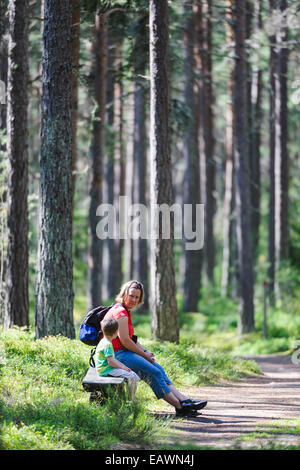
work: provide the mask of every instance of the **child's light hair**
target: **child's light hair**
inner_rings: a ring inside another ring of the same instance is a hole
[[[121,288],[119,293],[115,299],[116,302],[124,303],[125,298],[128,296],[130,288],[133,288],[138,289],[141,291],[140,298],[138,304],[139,307],[144,301],[144,288],[142,284],[138,281],[134,280],[132,280],[123,284]]]

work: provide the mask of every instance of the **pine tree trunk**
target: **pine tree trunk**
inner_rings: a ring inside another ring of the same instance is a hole
[[[29,257],[28,250],[28,131],[27,125],[28,107],[28,26],[29,6],[28,1],[10,0],[9,5],[9,37],[8,60],[7,105],[7,141],[8,163],[7,208],[7,249],[6,272],[6,298],[4,327],[9,328],[14,325],[23,326],[29,326],[29,305],[28,282]]]
[[[126,196],[126,153],[124,143],[124,127],[123,122],[124,118],[123,107],[123,84],[121,79],[115,83],[114,116],[115,133],[116,137],[115,142],[115,151],[116,173],[115,177],[116,181],[115,191],[115,196],[117,199],[121,196]],[[124,254],[125,243],[123,238],[117,238],[116,240],[115,264],[116,268],[116,277],[115,284],[118,290],[123,282],[123,269],[122,265]],[[116,50],[116,55],[117,59],[116,69],[120,71],[122,67],[122,43],[118,43]],[[120,214],[118,213],[117,221],[120,221]],[[118,225],[117,229],[118,233],[120,228]]]
[[[105,115],[106,93],[107,67],[107,29],[106,18],[102,15],[97,14],[95,28],[95,41],[93,49],[94,57],[93,83],[96,108],[93,124],[91,149],[92,167],[92,178],[90,192],[90,207],[89,214],[91,238],[91,242],[89,258],[89,307],[93,308],[101,304],[102,296],[102,266],[103,244],[102,240],[98,238],[96,231],[98,220],[96,213],[98,206],[103,202],[103,167],[105,139]]]
[[[134,158],[136,165],[136,174],[135,185],[137,189],[137,194],[136,203],[146,205],[146,165],[147,161],[146,140],[146,91],[140,83],[136,82],[135,85],[135,122],[134,145]],[[138,251],[137,262],[137,279],[143,283],[146,292],[148,292],[148,256],[147,239],[139,238],[137,250]],[[148,308],[148,299],[145,299],[144,309]]]
[[[45,0],[44,5],[43,60],[43,78],[41,144],[40,177],[40,204],[39,225],[40,229],[37,268],[35,317],[36,337],[60,334],[71,338],[75,337],[73,318],[73,301],[72,226],[72,186],[71,169],[72,159],[71,98],[72,70],[71,53],[71,33],[72,5],[71,0],[62,1],[58,0]]]
[[[192,4],[189,2],[185,2],[184,9],[185,14],[184,35],[185,56],[184,63],[185,79],[184,94],[185,104],[191,113],[184,135],[184,150],[183,150],[185,165],[184,183],[183,192],[183,204],[192,204],[193,208],[192,224],[194,231],[196,226],[195,215],[195,205],[200,203],[200,186],[198,142],[197,135],[197,125],[194,86],[194,53],[193,49],[194,45],[194,36],[195,28]],[[184,289],[183,308],[184,312],[191,311],[197,311],[200,293],[201,277],[201,250],[185,250],[185,257]]]
[[[233,215],[234,197],[233,190],[234,158],[233,133],[234,125],[233,100],[234,86],[233,65],[231,57],[228,61],[228,75],[226,116],[225,147],[225,188],[223,210],[223,248],[222,269],[221,290],[222,296],[227,296],[229,293],[230,275],[229,274],[231,265],[232,257],[231,251],[233,231],[233,226],[232,219]],[[227,24],[226,31],[226,40],[230,51],[232,49],[232,45],[234,40],[231,27]],[[232,1],[230,0],[227,3],[227,7],[231,12],[232,6]],[[231,13],[227,13],[227,20],[230,21],[231,17]]]
[[[151,204],[166,204],[170,207],[172,203],[172,183],[169,132],[169,62],[168,11],[168,0],[150,0],[150,153],[151,175]],[[172,223],[170,239],[163,239],[160,232],[158,239],[152,238],[151,243],[151,258],[150,262],[151,276],[151,322],[152,330],[156,337],[162,340],[178,341],[179,337],[178,314],[177,310],[173,242],[174,227]]]
[[[140,77],[145,76],[147,61],[149,60],[148,55],[149,43],[147,31],[148,15],[141,18],[138,24],[138,32],[135,43],[134,52],[135,91],[134,92],[135,101],[134,106],[135,111],[134,120],[134,159],[135,166],[134,182],[135,194],[134,201],[139,204],[147,205],[146,195],[147,189],[146,179],[147,161],[146,128],[146,104],[147,92],[145,84],[145,79]],[[136,265],[137,279],[142,282],[146,293],[149,291],[148,284],[148,244],[147,239],[139,238],[137,242],[137,261]],[[149,309],[149,298],[146,294],[144,303],[140,311]]]
[[[288,49],[286,43],[288,37],[287,20],[285,16],[285,12],[287,8],[287,1],[281,0],[277,5],[277,15],[281,13],[281,20],[275,32],[276,36],[275,51],[274,84],[274,134],[274,215],[275,225],[274,230],[275,270],[274,281],[275,297],[279,297],[280,293],[280,286],[276,278],[276,273],[279,269],[281,265],[281,261],[288,258],[289,246],[288,221],[288,192],[289,160],[287,146],[287,77]],[[272,1],[271,6],[274,13],[274,6]]]
[[[77,148],[77,128],[78,106],[78,83],[79,63],[80,41],[80,0],[72,0],[72,27],[71,31],[72,35],[72,78],[71,99],[72,121],[72,205],[74,209],[74,198],[75,188],[76,174]]]
[[[235,61],[234,80],[235,84],[234,89],[234,109],[235,117],[234,140],[235,180],[237,224],[237,237],[239,261],[240,287],[240,317],[239,330],[241,334],[247,333],[254,330],[253,276],[250,222],[250,199],[249,176],[249,158],[247,136],[247,100],[246,77],[247,70],[246,65],[245,38],[245,0],[235,0],[235,20],[234,24],[235,42]]]
[[[6,116],[7,106],[5,106],[7,101],[6,98],[7,82],[8,64],[8,46],[7,41],[6,34],[8,30],[8,22],[6,14],[7,8],[6,2],[2,1],[0,4],[0,82],[1,80],[0,87],[0,130],[6,130]],[[5,146],[2,141],[2,136],[0,136],[0,150],[5,152]]]
[[[268,226],[268,261],[269,265],[268,270],[268,286],[269,300],[271,305],[275,306],[275,294],[274,290],[275,284],[275,98],[276,94],[275,85],[275,73],[277,57],[276,50],[276,35],[274,34],[269,37],[270,47],[270,51],[269,68],[270,72],[269,77],[269,179],[270,183],[269,188],[269,203]],[[272,0],[270,0],[270,14],[272,14]]]
[[[111,32],[109,30],[108,35],[108,51],[107,74],[107,93],[106,97],[107,101],[107,125],[106,148],[107,159],[106,166],[106,174],[105,178],[106,182],[107,199],[107,203],[114,205],[115,165],[115,147],[114,143],[115,139],[114,128],[114,98],[115,78],[114,80],[115,73],[114,69],[115,55],[115,50]],[[115,251],[115,239],[107,239],[108,253],[108,258],[107,291],[109,298],[113,298],[118,291],[119,286],[115,285],[116,278]]]
[[[280,30],[280,61],[279,65],[280,97],[280,171],[280,248],[280,260],[287,260],[289,255],[289,220],[288,213],[289,199],[288,195],[289,187],[289,171],[288,138],[288,91],[287,84],[288,62],[288,55],[289,51],[287,42],[288,38],[287,14],[288,2],[287,0],[280,0],[279,7],[282,15],[282,26]]]
[[[253,60],[252,64],[251,83],[251,97],[250,101],[251,105],[251,115],[250,148],[250,172],[251,184],[250,188],[251,208],[251,224],[252,238],[253,254],[255,255],[257,252],[259,240],[260,212],[260,197],[261,193],[260,170],[260,146],[261,136],[260,134],[262,114],[261,106],[262,90],[262,71],[259,67],[258,61],[258,57],[256,57],[256,61]],[[253,14],[253,28],[255,34],[262,28],[261,9],[261,0],[255,2]]]
[[[2,182],[6,177],[6,172],[3,166],[4,159],[6,154],[7,117],[7,99],[6,95],[7,85],[8,61],[8,46],[7,42],[8,21],[6,13],[8,7],[6,2],[1,2],[0,5],[0,81],[0,178]],[[4,289],[6,250],[6,241],[7,237],[6,230],[6,217],[3,209],[6,207],[7,190],[6,185],[0,188],[0,209],[1,213],[0,220],[0,317],[3,321],[5,309],[5,287]]]
[[[212,15],[211,0],[207,0],[205,7],[204,18],[205,18],[204,27],[204,49],[201,55],[202,61],[202,70],[204,82],[203,84],[204,92],[204,120],[203,124],[204,136],[204,142],[206,169],[206,203],[205,214],[206,218],[205,229],[205,253],[207,277],[209,281],[214,282],[214,271],[216,254],[215,249],[214,224],[214,217],[216,209],[215,191],[216,183],[215,185],[216,172],[214,156],[214,133],[213,110],[212,64],[211,55],[211,30],[212,26],[211,19]]]

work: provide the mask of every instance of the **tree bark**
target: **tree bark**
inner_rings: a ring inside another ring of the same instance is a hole
[[[243,334],[254,330],[253,276],[251,236],[250,227],[250,203],[249,176],[249,159],[247,135],[247,100],[246,77],[247,72],[246,63],[245,38],[245,0],[236,0],[234,4],[235,8],[234,15],[235,55],[234,86],[234,111],[235,115],[234,140],[235,180],[237,224],[237,238],[239,262],[240,282],[240,313],[239,332]]]
[[[214,131],[213,108],[212,66],[211,53],[212,42],[211,37],[211,33],[212,26],[211,19],[212,15],[211,0],[207,0],[203,20],[205,17],[204,26],[204,32],[203,51],[201,55],[202,63],[204,102],[203,127],[205,156],[206,178],[206,186],[205,190],[206,194],[206,203],[205,214],[206,218],[205,229],[205,256],[207,277],[209,281],[214,282],[214,271],[216,254],[215,249],[214,224],[214,217],[216,209],[215,191],[216,187],[215,179],[216,177],[216,169],[214,157]]]
[[[115,45],[112,36],[112,32],[108,31],[108,50],[107,73],[107,93],[106,97],[107,101],[107,124],[106,147],[107,160],[106,165],[106,175],[105,179],[107,184],[107,203],[114,205],[115,165],[115,147],[114,143],[115,139],[114,126],[114,106],[115,72],[114,68],[115,62]],[[109,259],[108,260],[107,291],[109,298],[113,298],[118,291],[119,286],[115,285],[116,278],[115,249],[115,239],[108,239],[107,242]]]
[[[98,221],[96,214],[98,206],[103,202],[103,167],[105,139],[105,115],[107,72],[107,27],[105,15],[96,14],[95,31],[95,40],[93,48],[94,60],[94,68],[92,76],[93,80],[94,95],[96,107],[93,124],[91,150],[92,166],[92,178],[90,192],[90,207],[89,214],[91,238],[91,242],[89,258],[89,307],[93,308],[101,304],[102,296],[102,266],[103,242],[97,237],[96,228]]]
[[[275,139],[274,152],[274,172],[275,180],[274,196],[275,240],[275,276],[274,281],[275,297],[280,297],[280,286],[276,277],[276,272],[280,269],[281,261],[288,258],[289,248],[288,219],[288,189],[289,167],[289,160],[287,146],[287,77],[288,49],[286,43],[288,36],[288,30],[286,22],[285,12],[287,8],[287,1],[281,0],[276,5],[278,15],[281,14],[281,20],[275,32],[276,36],[275,52],[276,58],[274,73],[275,101],[274,112]],[[273,2],[271,7],[275,8]]]
[[[72,123],[72,205],[74,209],[75,184],[76,180],[76,172],[77,150],[77,128],[78,106],[78,83],[79,63],[80,41],[80,0],[72,0],[72,30],[71,28],[72,36],[72,63],[73,71],[72,76],[71,99]]]
[[[28,29],[29,5],[27,0],[20,1],[12,0],[9,3],[9,40],[8,65],[7,114],[7,141],[8,163],[7,208],[7,251],[6,274],[6,305],[4,323],[4,328],[9,328],[14,325],[23,326],[29,326],[29,305],[28,282],[29,257],[28,250],[28,131],[27,125],[28,107]]]
[[[281,27],[279,33],[278,44],[280,48],[279,53],[279,68],[278,72],[279,76],[280,98],[280,108],[279,112],[280,120],[280,191],[276,192],[280,198],[280,232],[279,255],[281,260],[285,260],[288,259],[289,251],[289,229],[288,204],[289,200],[288,196],[289,186],[289,159],[287,143],[288,145],[288,93],[287,84],[288,62],[288,55],[289,51],[287,43],[288,39],[288,29],[286,16],[287,12],[288,4],[287,0],[280,0],[279,6],[282,17]]]
[[[274,306],[275,304],[275,294],[274,290],[275,282],[275,98],[276,94],[275,83],[275,74],[277,57],[276,48],[276,34],[271,34],[269,38],[270,46],[269,71],[269,144],[269,197],[268,232],[268,261],[269,265],[268,270],[268,291],[270,304]],[[273,11],[272,7],[273,0],[270,0],[270,15]]]
[[[190,115],[184,136],[184,148],[183,152],[184,156],[185,168],[183,192],[183,204],[192,204],[193,208],[193,213],[191,222],[194,230],[196,225],[195,216],[195,205],[200,203],[199,146],[198,148],[197,130],[196,107],[195,94],[194,90],[195,86],[194,71],[195,66],[194,59],[195,19],[193,12],[193,5],[189,2],[185,2],[184,7],[185,18],[184,27],[184,47],[185,51],[184,66],[185,76],[184,95],[185,105],[189,109]],[[190,311],[197,311],[200,294],[201,280],[201,267],[202,255],[201,250],[185,250],[184,294],[183,299],[183,309],[185,312]]]
[[[6,12],[8,7],[8,0],[0,2],[0,81],[1,79],[0,88],[0,130],[6,130],[6,113],[7,109],[6,102],[7,79],[8,67],[8,46],[6,37],[5,37],[8,30],[8,21],[6,16]],[[0,137],[0,149],[5,151],[5,146],[2,142],[2,137]]]
[[[150,123],[150,153],[151,175],[151,203],[160,205],[164,203],[170,207],[172,203],[172,183],[169,132],[169,62],[168,11],[168,0],[150,0]],[[151,239],[151,258],[150,262],[151,276],[151,322],[152,330],[156,337],[162,340],[178,341],[179,337],[178,314],[177,310],[173,244],[174,227],[171,223],[171,233],[169,239],[163,239],[160,231],[158,239]]]
[[[250,135],[250,172],[251,184],[250,188],[251,208],[251,227],[252,237],[253,255],[257,254],[259,239],[260,213],[260,199],[261,193],[260,170],[260,151],[261,131],[260,133],[262,114],[261,106],[262,90],[262,71],[259,67],[257,56],[255,61],[253,61],[251,76],[251,91],[250,100],[251,106],[250,110],[251,116],[250,122],[251,126]],[[260,0],[255,2],[253,14],[253,30],[256,34],[262,27],[261,10],[262,6]]]
[[[147,63],[149,60],[149,40],[147,32],[148,15],[140,18],[138,22],[134,50],[134,70],[135,76],[134,105],[135,112],[134,117],[134,167],[135,171],[134,178],[134,187],[135,189],[134,202],[145,205],[146,207],[147,201],[146,197],[147,189],[146,179],[147,161],[146,128],[146,107],[147,91],[144,77],[146,70]],[[146,238],[139,238],[137,241],[137,261],[136,266],[137,278],[143,285],[146,293],[148,290],[148,243]],[[141,311],[149,309],[149,300],[147,294]]]
[[[72,237],[72,179],[71,175],[72,153],[71,98],[72,71],[71,48],[71,35],[72,5],[71,0],[62,1],[58,0],[44,0],[43,65],[43,75],[41,143],[40,176],[40,205],[39,224],[40,230],[38,252],[36,290],[35,323],[37,337],[60,334],[71,338],[75,337],[73,318],[73,288]]]
[[[229,73],[227,88],[226,122],[225,139],[225,178],[224,185],[225,187],[223,209],[223,249],[222,268],[221,291],[223,297],[229,295],[230,273],[231,263],[233,256],[231,252],[233,233],[233,220],[234,198],[233,186],[234,182],[233,178],[234,172],[234,143],[233,139],[234,121],[233,105],[234,85],[234,76],[233,59],[231,58],[234,41],[232,28],[228,25],[232,17],[232,0],[227,0],[227,12],[226,39],[228,47],[228,53],[230,58],[228,60],[228,75]]]
[[[7,85],[8,61],[8,43],[6,34],[9,28],[6,13],[8,6],[6,1],[0,2],[0,81],[0,132],[0,181],[6,181],[7,177],[6,169],[3,168],[3,164],[6,153],[7,118],[7,99],[6,95]],[[5,287],[4,289],[6,250],[6,217],[3,210],[6,206],[7,190],[6,185],[0,188],[0,205],[1,209],[0,230],[0,318],[3,323],[5,312]]]
[[[134,144],[134,159],[136,166],[136,177],[134,183],[137,188],[137,198],[135,202],[146,206],[147,202],[146,197],[146,168],[147,160],[146,137],[146,92],[142,85],[137,80],[135,83],[135,121]],[[138,256],[137,257],[137,279],[142,282],[146,293],[148,290],[148,252],[147,239],[139,238],[137,245]],[[147,297],[143,306],[143,309],[147,309],[150,305]]]
[[[123,102],[123,84],[121,79],[116,80],[114,94],[115,92],[114,107],[114,124],[116,140],[115,141],[115,153],[116,173],[115,177],[116,181],[115,190],[115,197],[118,198],[126,195],[126,152],[124,142],[124,127],[123,123],[124,119]],[[123,238],[116,238],[115,257],[116,275],[115,284],[118,290],[123,282],[124,271],[122,265],[124,254],[125,244]],[[117,44],[116,51],[116,70],[119,76],[122,68],[122,40]],[[118,213],[117,221],[120,221],[120,214]],[[119,225],[117,228],[119,234]]]

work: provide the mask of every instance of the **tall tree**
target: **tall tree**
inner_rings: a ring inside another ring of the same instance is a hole
[[[0,2],[0,82],[0,121],[0,130],[6,129],[6,98],[5,94],[7,87],[7,79],[8,57],[8,47],[7,43],[6,34],[8,30],[8,23],[6,13],[8,6],[8,1],[7,0]],[[4,150],[4,146],[2,143],[2,135],[0,138],[0,145]]]
[[[114,67],[116,47],[113,38],[113,30],[108,26],[107,75],[107,88],[106,93],[107,105],[106,148],[107,157],[105,178],[107,183],[107,202],[113,206],[115,202],[114,198],[115,172],[115,151],[114,114],[114,109],[115,71]],[[115,247],[115,239],[107,239],[108,254],[109,256],[108,263],[107,286],[107,292],[110,299],[115,296],[119,286],[115,285],[116,278]]]
[[[287,103],[288,99],[287,94],[288,40],[287,12],[288,2],[284,0],[277,2],[270,0],[271,25],[270,42],[270,175],[269,226],[269,285],[270,301],[274,304],[276,299],[280,294],[280,287],[276,277],[276,273],[280,267],[282,260],[288,259],[289,249],[288,216],[289,164],[288,147],[288,127],[287,122],[288,114]]]
[[[149,5],[150,19],[149,23],[150,29],[150,149],[151,183],[150,191],[151,195],[151,203],[159,205],[166,204],[169,208],[172,204],[172,182],[169,140],[169,65],[168,4],[168,0],[150,0]],[[151,274],[150,278],[151,286],[151,325],[155,336],[163,340],[178,341],[179,337],[178,314],[177,310],[173,244],[174,227],[171,223],[170,238],[163,239],[160,231],[158,238],[153,237],[151,241],[151,257],[150,264]]]
[[[277,104],[279,109],[275,108],[275,113],[279,120],[279,125],[275,127],[276,132],[275,139],[275,199],[275,245],[277,269],[280,265],[280,261],[288,259],[289,247],[288,220],[288,193],[289,171],[289,161],[287,144],[288,142],[288,125],[287,121],[288,113],[287,105],[288,101],[287,88],[288,46],[287,42],[288,38],[287,13],[288,4],[287,0],[279,0],[279,9],[281,20],[276,36],[276,40],[278,51],[278,58],[275,76],[275,87],[278,98],[275,103],[275,107]]]
[[[234,197],[234,189],[233,187],[234,181],[233,177],[234,173],[234,146],[233,135],[234,123],[233,119],[234,115],[233,111],[234,73],[232,54],[232,50],[234,42],[233,34],[233,30],[231,26],[232,10],[232,0],[227,0],[226,9],[226,37],[228,57],[228,74],[227,93],[226,116],[225,145],[225,179],[224,184],[225,188],[223,208],[223,246],[222,269],[221,290],[223,297],[229,294],[230,269],[232,265],[232,255],[231,251],[233,234],[233,219]]]
[[[40,229],[37,266],[35,319],[36,333],[37,337],[60,334],[71,338],[75,337],[73,318],[73,288],[72,237],[72,140],[71,117],[71,95],[72,73],[71,45],[72,1],[68,0],[62,2],[58,0],[44,0],[43,62],[43,73],[41,145],[40,174],[40,204],[39,225]]]
[[[121,38],[116,45],[116,73],[119,78],[115,80],[114,99],[114,132],[115,136],[114,147],[116,169],[115,182],[115,196],[118,198],[126,195],[126,151],[124,141],[124,118],[123,95],[123,83],[121,70],[123,66],[123,56],[122,47],[123,41]],[[125,245],[124,238],[117,238],[115,241],[115,285],[119,288],[123,281],[123,260]],[[117,221],[120,221],[120,213],[118,213]],[[117,229],[119,233],[120,228],[118,225]]]
[[[196,103],[195,96],[195,71],[194,54],[195,32],[195,24],[196,16],[193,12],[193,5],[190,1],[184,3],[184,12],[185,16],[184,27],[184,48],[185,52],[184,65],[184,94],[185,104],[189,111],[189,117],[184,136],[184,155],[185,169],[183,191],[183,203],[192,205],[193,209],[192,220],[193,230],[195,230],[196,222],[196,204],[200,204],[200,194],[199,151],[197,133]],[[185,250],[184,296],[183,301],[183,307],[184,311],[197,311],[200,293],[201,277],[201,269],[202,255],[201,250]]]
[[[8,56],[8,43],[7,39],[8,23],[6,12],[8,7],[8,1],[7,0],[0,2],[0,182],[1,186],[0,191],[0,209],[1,213],[0,224],[0,317],[3,321],[5,308],[5,288],[4,288],[6,249],[6,217],[4,216],[5,212],[7,192],[6,184],[2,184],[7,181],[7,175],[5,169],[7,167],[5,159],[6,157],[6,147],[7,103],[6,92],[7,88]]]
[[[147,188],[146,181],[147,159],[146,124],[146,101],[148,92],[144,76],[146,72],[147,63],[149,62],[149,40],[147,32],[148,14],[140,17],[136,23],[135,34],[135,38],[133,50],[134,83],[134,145],[134,185],[135,189],[134,202],[145,205],[147,204],[146,195]],[[143,284],[146,292],[148,292],[148,247],[146,238],[139,238],[137,241],[137,264],[136,269],[137,277]],[[148,297],[147,295],[142,309],[148,309],[149,305]]]
[[[92,170],[90,192],[90,205],[89,214],[91,237],[91,242],[89,258],[89,298],[88,305],[92,308],[100,304],[102,297],[102,264],[103,244],[102,240],[98,238],[96,231],[98,221],[97,216],[97,208],[102,203],[103,197],[103,164],[105,148],[105,114],[107,79],[107,14],[100,14],[97,11],[95,19],[95,36],[92,50],[94,58],[93,70],[92,73],[93,91],[95,102],[95,113],[93,118],[91,150],[92,166]]]
[[[275,98],[276,94],[275,85],[275,74],[277,58],[277,55],[275,47],[276,43],[276,35],[274,29],[269,36],[270,47],[269,68],[269,183],[269,201],[268,234],[268,261],[269,265],[268,270],[268,281],[269,299],[272,306],[275,302],[274,292],[275,280]],[[274,1],[270,0],[270,15],[274,12],[273,7]]]
[[[6,306],[4,322],[4,327],[9,329],[12,325],[29,326],[28,263],[28,204],[27,200],[28,194],[28,131],[27,127],[28,99],[28,32],[29,4],[27,0],[9,0],[9,37],[8,60],[7,119],[8,182],[7,199],[7,252],[6,275]]]
[[[234,150],[235,172],[236,215],[237,219],[237,237],[239,264],[240,286],[240,317],[239,330],[241,334],[249,332],[254,329],[253,275],[251,238],[250,225],[250,199],[249,176],[249,160],[247,130],[247,94],[246,79],[247,73],[245,43],[246,32],[245,13],[245,0],[235,0],[234,5],[234,27],[235,49],[234,90]]]
[[[199,7],[201,9],[200,24],[200,38],[199,42],[200,50],[203,101],[202,99],[201,120],[201,125],[204,145],[203,147],[205,158],[205,188],[204,192],[205,196],[205,251],[204,249],[207,279],[212,282],[214,281],[214,269],[216,261],[214,227],[214,219],[216,208],[215,192],[216,182],[216,168],[214,156],[214,139],[213,96],[212,69],[212,0],[208,0],[204,2],[200,2]]]
[[[250,189],[251,211],[251,221],[252,243],[254,255],[257,251],[259,236],[260,214],[261,179],[260,174],[260,152],[261,130],[262,108],[261,110],[262,92],[262,71],[259,64],[258,54],[256,53],[254,58],[252,61],[250,99],[250,137],[249,141],[250,171],[251,184]],[[253,4],[253,34],[257,35],[262,27],[262,2],[259,0]]]
[[[75,191],[76,171],[77,149],[77,131],[78,109],[78,83],[79,63],[80,41],[80,0],[72,0],[72,65],[73,69],[72,78],[71,98],[72,120],[72,189],[73,201],[72,203],[74,207],[74,196]]]

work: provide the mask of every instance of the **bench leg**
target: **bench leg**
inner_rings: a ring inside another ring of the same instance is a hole
[[[101,392],[94,391],[96,392],[90,392],[90,400],[89,398],[90,403],[98,403],[96,404],[102,405],[104,403],[105,399],[105,398]]]
[[[98,391],[96,391],[90,392],[90,403],[96,403],[102,405],[109,398],[109,394],[112,389],[120,398],[124,398],[124,391],[125,393],[124,384],[122,383],[120,384],[107,387],[109,388],[104,388]]]

